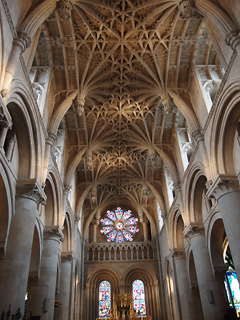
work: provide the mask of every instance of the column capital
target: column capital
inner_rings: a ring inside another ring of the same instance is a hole
[[[48,138],[46,139],[46,143],[50,145],[50,146],[54,146],[53,145],[55,142],[57,138],[57,135],[54,133],[50,133],[52,132],[48,133]]]
[[[66,252],[62,252],[61,255],[61,261],[63,262],[67,262],[72,263],[74,258],[74,255],[72,251],[64,251]]]
[[[199,223],[190,223],[184,230],[184,237],[189,241],[194,237],[198,236],[206,234],[205,233],[205,229],[203,224]]]
[[[70,185],[64,185],[63,193],[67,195],[69,194],[72,188],[72,186]]]
[[[37,204],[41,204],[40,203],[44,205],[46,204],[46,199],[47,199],[46,195],[37,180],[33,179],[28,179],[30,180],[26,180],[18,181],[16,188],[16,197],[20,197],[29,199],[36,202]]]
[[[181,259],[185,257],[185,251],[180,249],[174,248],[171,253],[173,258],[177,259]]]
[[[62,231],[58,225],[54,226],[46,226],[44,229],[44,239],[53,240],[60,242],[63,242],[64,238]]]
[[[204,137],[200,129],[198,129],[192,132],[192,136],[197,143],[199,143],[199,142],[204,140]]]
[[[225,41],[227,45],[231,47],[233,51],[236,51],[237,46],[240,44],[240,36],[239,31],[240,30],[236,29],[234,30],[233,30],[226,36]]]
[[[212,198],[213,197],[217,200],[218,200],[223,196],[227,194],[232,192],[239,191],[239,182],[237,177],[236,176],[224,175],[219,175],[215,181],[210,187],[206,195],[207,195],[208,198]]]
[[[173,189],[177,192],[181,192],[181,186],[180,182],[177,182],[173,184]]]
[[[0,119],[0,127],[9,129],[10,128],[12,127],[12,124],[8,123],[10,122],[4,119]]]
[[[23,32],[18,32],[18,36],[17,37],[13,39],[13,45],[15,45],[19,47],[21,51],[22,54],[26,49],[27,48],[29,47],[31,43],[31,39],[29,35],[27,33]]]

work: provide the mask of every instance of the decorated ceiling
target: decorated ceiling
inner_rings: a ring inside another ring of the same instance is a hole
[[[176,123],[181,127],[189,127],[189,119],[196,119],[194,109],[190,102],[189,91],[192,79],[191,73],[193,63],[199,65],[216,64],[216,55],[204,23],[204,17],[195,10],[192,1],[168,0],[108,0],[68,1],[60,1],[57,8],[43,24],[34,65],[39,66],[50,66],[54,69],[55,92],[56,103],[52,115],[66,97],[77,91],[71,107],[65,112],[60,126],[67,129],[68,155],[67,171],[72,167],[77,173],[77,193],[79,197],[87,190],[88,194],[85,201],[85,212],[92,212],[94,208],[103,215],[109,209],[120,206],[124,209],[129,208],[140,215],[145,214],[151,219],[151,205],[158,194],[160,199],[164,198],[162,187],[164,183],[164,170],[169,170],[173,180],[178,181],[178,175],[172,141],[176,138],[175,131]],[[185,108],[179,108],[178,100],[183,101]]]

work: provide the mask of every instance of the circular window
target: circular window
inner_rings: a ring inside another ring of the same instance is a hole
[[[115,211],[116,212],[107,210],[107,215],[108,216],[103,219],[101,219],[102,226],[101,233],[103,233],[107,236],[107,240],[108,242],[115,241],[119,243],[126,241],[133,241],[133,235],[140,230],[137,229],[137,223],[138,219],[133,217],[131,213],[131,209],[124,212],[123,211],[119,206]]]

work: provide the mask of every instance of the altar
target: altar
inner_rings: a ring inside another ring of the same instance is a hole
[[[99,318],[95,319],[98,320],[108,320],[109,318],[113,320],[124,320],[122,319],[128,320],[132,320],[136,319],[143,320],[151,320],[151,316],[148,316],[142,315],[138,313],[134,310],[133,305],[132,295],[122,294],[124,295],[114,295],[113,298],[113,304],[110,313],[107,317]]]

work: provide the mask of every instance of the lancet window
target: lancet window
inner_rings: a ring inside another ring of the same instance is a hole
[[[99,286],[99,318],[108,318],[110,317],[111,301],[111,286],[109,282],[104,280],[104,281],[101,282]]]
[[[132,287],[133,297],[133,306],[137,314],[140,315],[145,316],[146,314],[146,309],[145,294],[144,285],[143,281],[139,280],[135,280],[133,283]]]

